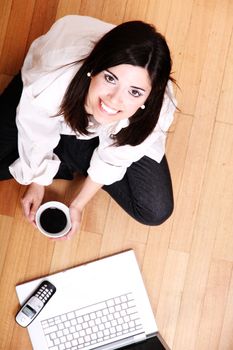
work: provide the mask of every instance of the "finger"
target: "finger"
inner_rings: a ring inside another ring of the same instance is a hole
[[[59,240],[60,241],[70,240],[76,232],[77,232],[78,228],[79,225],[75,224],[77,225],[73,225],[70,231],[64,236],[57,238],[53,238],[50,240],[57,241]]]
[[[32,208],[28,217],[30,222],[32,223],[36,223],[35,222],[36,209],[34,208]]]
[[[35,223],[35,219],[36,213],[39,207],[41,202],[39,201],[34,201],[31,205],[29,216],[29,220],[31,223]]]
[[[29,219],[30,209],[31,204],[28,200],[27,202],[23,197],[21,200],[21,204],[24,216],[28,219]]]
[[[36,229],[37,227],[37,226],[34,220],[32,223],[32,224]]]
[[[73,237],[77,230],[74,229],[76,228],[72,228],[67,234],[67,235],[63,237],[68,240],[69,240]]]

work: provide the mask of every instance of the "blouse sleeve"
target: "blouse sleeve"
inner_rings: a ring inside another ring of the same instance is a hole
[[[96,19],[84,16],[71,15],[62,18],[55,22],[48,32],[35,40],[32,44],[26,56],[22,69],[22,78],[24,86],[20,102],[17,111],[18,144],[19,158],[9,168],[12,175],[19,183],[27,185],[33,182],[43,185],[49,185],[52,181],[59,168],[60,162],[57,156],[53,153],[53,149],[57,146],[60,138],[60,121],[59,117],[50,117],[57,113],[61,102],[67,87],[72,78],[72,74],[77,71],[81,61],[88,55],[94,44],[102,35],[114,26]]]
[[[48,115],[48,112],[41,107],[33,105],[33,101],[24,91],[22,95],[17,111],[18,144],[19,157],[9,168],[10,172],[17,181],[22,184],[27,185],[33,182],[43,185],[49,185],[52,181],[59,168],[60,162],[59,158],[52,152],[58,143],[60,138],[59,127],[59,117],[52,117]]]

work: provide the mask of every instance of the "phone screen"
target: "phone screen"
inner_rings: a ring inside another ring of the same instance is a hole
[[[36,313],[36,311],[31,307],[27,304],[22,310],[23,313],[31,319],[33,318]]]

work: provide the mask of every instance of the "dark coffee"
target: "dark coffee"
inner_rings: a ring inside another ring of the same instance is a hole
[[[48,208],[44,210],[40,216],[40,223],[42,227],[45,231],[49,233],[54,234],[61,232],[66,226],[67,224],[67,220],[66,216],[62,210],[55,208]]]

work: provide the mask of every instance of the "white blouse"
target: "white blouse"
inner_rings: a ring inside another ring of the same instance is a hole
[[[107,32],[115,26],[91,17],[72,15],[59,19],[46,34],[40,37],[33,42],[25,59],[22,69],[23,91],[17,110],[16,120],[18,131],[18,141],[19,157],[9,168],[12,175],[18,182],[25,185],[35,182],[42,185],[50,185],[58,170],[61,161],[53,152],[60,139],[60,135],[75,135],[79,139],[88,139],[99,136],[99,145],[93,153],[88,171],[89,175],[94,182],[108,185],[122,179],[128,167],[145,155],[160,163],[165,151],[166,132],[172,122],[176,104],[173,94],[172,83],[168,83],[158,123],[152,133],[140,144],[136,146],[125,145],[117,147],[112,145],[112,140],[110,136],[128,125],[128,119],[123,120],[103,125],[96,123],[90,119],[88,129],[92,134],[87,136],[76,133],[66,124],[63,116],[51,117],[57,114],[60,105],[67,88],[73,77],[80,67],[84,58],[88,56],[95,43]]]

